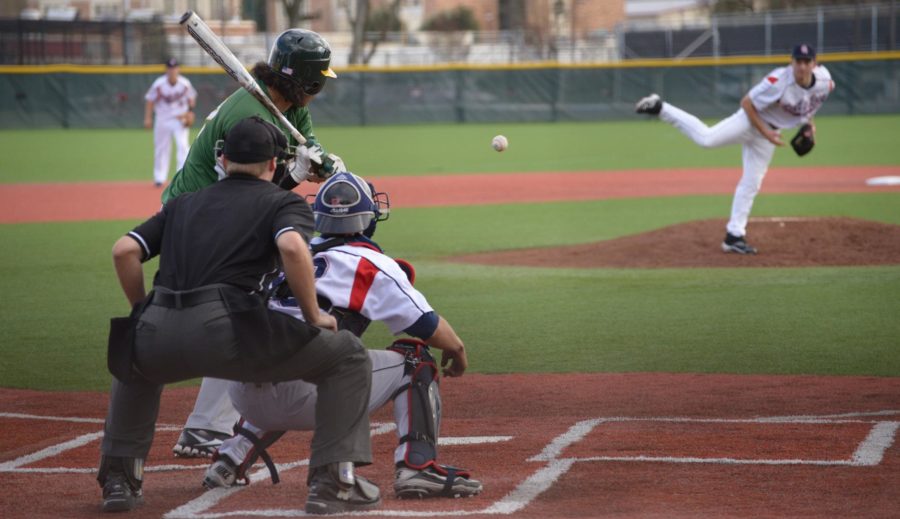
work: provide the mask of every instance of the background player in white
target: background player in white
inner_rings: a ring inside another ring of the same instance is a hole
[[[735,191],[730,219],[726,227],[726,236],[722,244],[722,251],[743,254],[756,254],[757,250],[745,241],[746,227],[752,206],[777,146],[784,146],[779,130],[796,127],[809,122],[815,134],[814,116],[835,86],[827,69],[817,64],[815,48],[807,44],[799,44],[793,49],[791,65],[774,69],[742,99],[739,111],[710,128],[694,116],[662,100],[656,93],[640,100],[636,105],[636,112],[655,115],[672,125],[702,147],[716,147],[738,143],[742,143],[743,173]]]
[[[166,74],[156,79],[145,95],[145,104],[144,127],[154,129],[154,186],[161,187],[168,178],[171,153],[171,144],[174,138],[176,145],[176,170],[182,168],[188,153],[189,128],[194,123],[194,110],[197,94],[195,90],[188,79],[180,75],[177,61],[173,58],[166,61]]]
[[[441,411],[437,366],[426,345],[442,350],[441,364],[445,376],[460,377],[468,366],[464,345],[449,323],[432,309],[423,295],[413,287],[414,271],[408,263],[388,257],[371,238],[377,221],[386,219],[389,206],[386,194],[378,193],[363,179],[351,173],[338,173],[324,183],[317,194],[314,206],[316,229],[322,235],[311,240],[316,276],[316,288],[321,308],[336,316],[339,327],[360,335],[372,320],[383,321],[394,334],[405,333],[423,340],[401,339],[386,350],[368,350],[373,371],[369,409],[371,413],[393,400],[399,444],[394,453],[396,472],[394,490],[398,497],[405,498],[472,496],[482,491],[482,484],[460,469],[438,465],[436,460]],[[238,427],[241,433],[222,443],[203,483],[211,488],[231,485],[244,478],[246,471],[266,447],[278,439],[284,430],[313,430],[315,426],[316,385],[299,380],[274,385],[227,382],[232,402],[244,419]],[[303,319],[295,299],[280,291],[287,285],[281,284],[270,301],[269,307]]]

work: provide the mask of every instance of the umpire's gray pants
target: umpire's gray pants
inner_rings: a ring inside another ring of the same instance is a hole
[[[110,402],[101,449],[103,455],[146,459],[152,442],[163,384],[205,376],[249,382],[264,381],[274,382],[301,379],[317,385],[316,425],[311,447],[310,468],[347,460],[366,465],[372,460],[367,406],[371,388],[371,363],[364,347],[357,337],[346,331],[335,333],[325,330],[298,350],[293,356],[271,368],[251,369],[239,359],[236,339],[223,302],[215,301],[188,308],[176,309],[153,305],[148,306],[140,319],[135,338],[135,364],[148,381],[123,384],[114,378],[110,395]],[[275,312],[272,318],[296,320],[291,317]]]

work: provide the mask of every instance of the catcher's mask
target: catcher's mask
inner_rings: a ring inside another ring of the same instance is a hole
[[[360,233],[370,237],[374,234],[376,222],[383,221],[389,217],[390,202],[386,193],[374,191],[374,187],[359,176],[349,172],[334,174],[320,188],[313,203],[313,210],[315,217],[315,230],[324,235],[350,235]]]
[[[327,79],[338,77],[330,67],[331,50],[327,41],[318,34],[312,31],[294,28],[286,30],[278,36],[272,48],[267,62],[275,72],[294,81],[306,95],[316,95],[323,89]]]

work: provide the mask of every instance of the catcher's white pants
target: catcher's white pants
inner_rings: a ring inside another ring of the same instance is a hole
[[[746,227],[755,197],[758,193],[774,153],[775,146],[753,127],[744,110],[740,109],[732,115],[710,128],[696,117],[668,103],[663,103],[660,113],[660,119],[672,125],[700,146],[710,148],[740,143],[742,147],[743,173],[735,191],[729,222],[726,227],[727,232],[735,236],[742,237],[746,234]]]
[[[317,394],[316,385],[300,380],[272,384],[263,384],[228,382],[228,393],[234,406],[245,420],[243,426],[261,438],[266,431],[305,430],[314,430],[316,422],[315,409]],[[368,350],[372,364],[372,386],[368,408],[371,413],[384,406],[401,386],[409,382],[409,376],[405,375],[405,355],[389,350]],[[239,464],[254,446],[246,437],[239,435],[225,441],[219,448],[219,454],[226,454]],[[409,414],[407,399],[404,392],[394,401],[394,413],[398,439],[408,434]],[[406,443],[395,448],[395,463],[405,458]]]
[[[159,184],[166,182],[169,172],[172,140],[176,145],[176,171],[182,167],[188,154],[189,144],[189,129],[178,119],[173,117],[162,119],[157,118],[154,125],[154,182]]]

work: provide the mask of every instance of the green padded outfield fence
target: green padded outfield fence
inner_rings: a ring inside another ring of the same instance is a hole
[[[789,57],[739,57],[672,60],[632,60],[624,62],[570,65],[542,63],[495,66],[462,65],[392,68],[350,68],[338,71],[339,78],[330,82],[311,108],[317,125],[348,125],[510,121],[519,122],[591,121],[632,117],[634,101],[648,93],[657,91],[667,100],[701,117],[721,117],[736,111],[740,98],[772,68],[788,64]],[[161,66],[102,66],[48,65],[44,66],[0,66],[0,128],[69,128],[140,127],[143,120],[143,95],[155,78],[164,72]],[[900,51],[834,54],[820,57],[835,79],[837,88],[820,114],[857,114],[900,113]],[[207,114],[238,86],[219,69],[183,67],[182,72],[198,89],[198,114]]]

